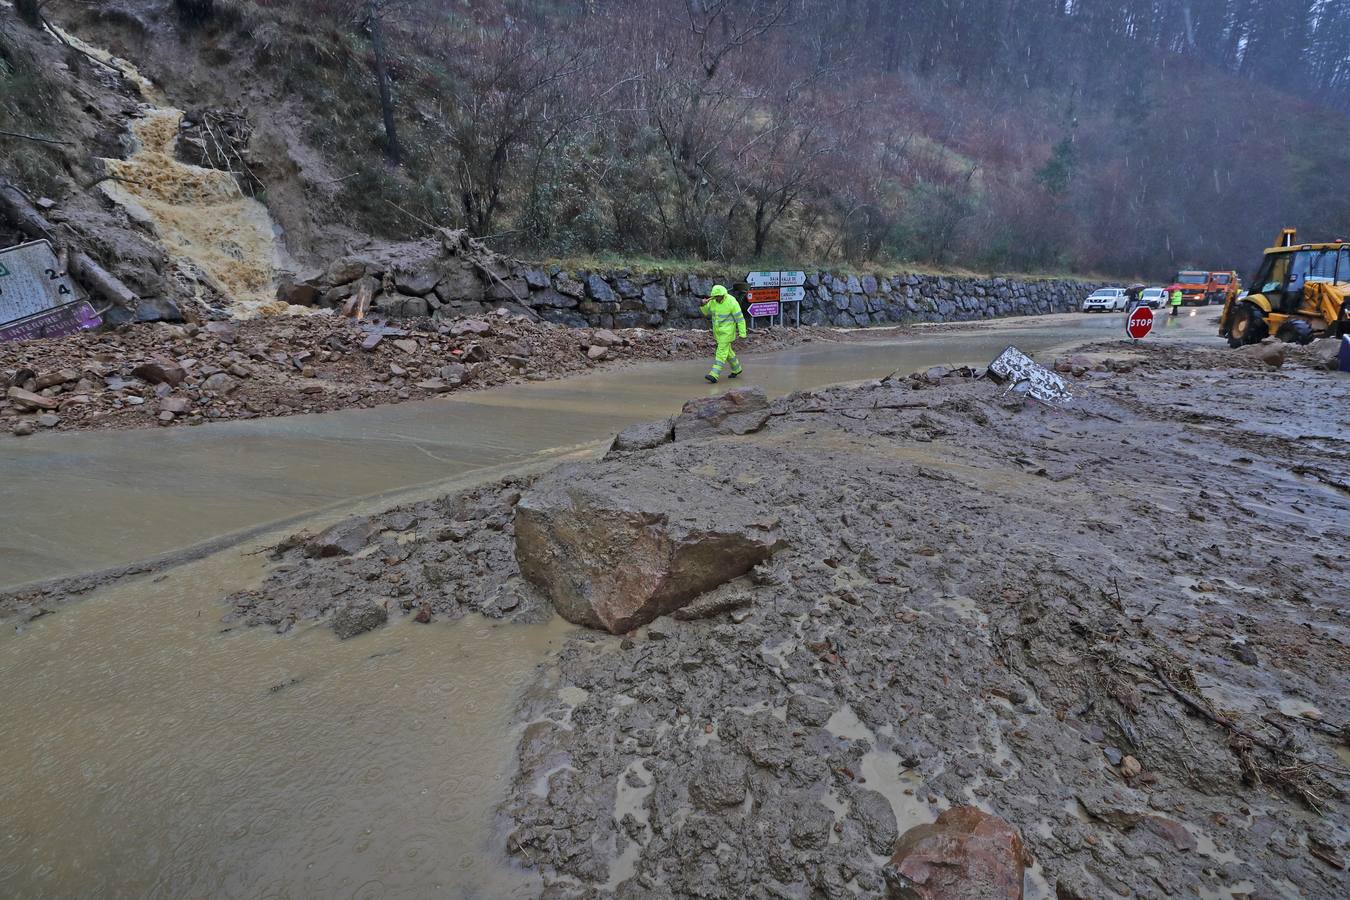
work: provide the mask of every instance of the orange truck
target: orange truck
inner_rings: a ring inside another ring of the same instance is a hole
[[[1174,291],[1180,290],[1182,294],[1183,305],[1208,305],[1212,303],[1226,303],[1231,297],[1235,297],[1241,289],[1240,280],[1235,271],[1182,270],[1178,272],[1175,281],[1166,288],[1169,299]]]

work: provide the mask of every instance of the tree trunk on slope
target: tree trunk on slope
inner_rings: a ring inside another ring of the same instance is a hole
[[[372,46],[374,52],[381,107],[386,138],[385,145],[385,155],[390,162],[396,165],[401,162],[401,147],[398,139],[396,126],[394,104],[388,71],[386,49],[383,28],[383,8],[380,0],[369,0],[368,8],[368,17]]]

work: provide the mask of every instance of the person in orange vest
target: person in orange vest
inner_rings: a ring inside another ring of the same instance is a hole
[[[708,300],[700,308],[700,312],[711,320],[713,334],[716,341],[715,361],[705,379],[712,384],[718,383],[725,367],[729,367],[729,377],[734,379],[742,373],[743,369],[734,351],[733,345],[736,338],[746,338],[746,323],[739,302],[721,284],[712,286]]]

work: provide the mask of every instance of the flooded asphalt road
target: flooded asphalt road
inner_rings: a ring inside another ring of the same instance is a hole
[[[479,897],[535,896],[540,886],[531,872],[505,866],[491,811],[502,798],[519,727],[511,719],[520,693],[573,629],[562,621],[508,627],[476,618],[418,626],[409,619],[344,643],[320,624],[287,634],[222,628],[223,596],[261,583],[266,548],[289,528],[262,535],[160,574],[129,578],[0,635],[0,683],[6,686],[0,756],[0,896]],[[530,384],[428,403],[190,429],[63,434],[0,444],[3,582],[51,577],[173,550],[232,531],[324,509],[316,524],[390,503],[376,494],[411,485],[425,497],[455,490],[510,468],[546,465],[566,447],[602,439],[627,423],[666,415],[703,390],[701,361],[614,370],[559,382]],[[943,363],[984,363],[1010,341],[1031,351],[1118,334],[1118,315],[1023,322],[879,343],[821,346],[747,359],[748,381],[776,393]],[[1209,338],[1213,329],[1189,321],[1163,339]]]
[[[773,395],[941,364],[985,364],[1010,342],[1032,353],[1123,335],[1123,315],[1069,315],[1005,320],[973,327],[857,343],[810,346],[747,358],[744,378],[712,388],[701,380],[708,362],[693,360],[619,368],[552,382],[528,383],[434,400],[323,414],[215,424],[191,429],[150,429],[39,435],[22,440],[0,440],[0,588],[140,561],[238,531],[287,519],[359,498],[532,459],[551,450],[601,440],[629,424],[670,415],[691,397],[735,386],[758,385]],[[1211,310],[1189,310],[1154,339],[1215,340]]]

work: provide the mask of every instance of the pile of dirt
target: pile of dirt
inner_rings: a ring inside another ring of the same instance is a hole
[[[424,624],[435,619],[458,618],[470,612],[517,621],[540,621],[552,614],[548,604],[527,586],[514,561],[513,508],[533,479],[510,479],[460,494],[390,510],[380,515],[342,522],[317,536],[299,532],[273,549],[274,566],[260,590],[240,592],[227,600],[232,610],[223,617],[224,624],[265,625],[287,632],[295,622],[326,618],[350,607],[376,606],[396,615],[415,615]]]
[[[1283,342],[1271,337],[1258,344],[1236,349],[1217,347],[1205,348],[1167,343],[1140,342],[1131,346],[1122,361],[1148,372],[1161,372],[1169,370],[1251,370],[1289,368],[1336,372],[1341,341],[1333,337],[1320,338],[1306,345]],[[1121,356],[1120,344],[1088,344],[1072,355],[1058,359],[1056,369],[1080,376],[1106,371],[1111,368],[1110,355]]]
[[[0,423],[18,435],[40,428],[73,429],[185,424],[317,412],[425,398],[458,389],[556,377],[614,363],[710,355],[711,340],[705,333],[671,330],[567,328],[500,310],[481,319],[400,321],[398,329],[322,315],[176,325],[164,323],[0,345]],[[751,353],[840,337],[827,329],[758,329],[739,345]]]
[[[624,637],[580,630],[522,701],[517,767],[502,812],[510,855],[543,873],[549,896],[878,896],[897,836],[955,806],[978,806],[1012,823],[1026,847],[1028,889],[1064,897],[1196,894],[1342,896],[1350,830],[1345,724],[1350,721],[1350,638],[1342,547],[1350,537],[1350,423],[1335,376],[1310,370],[1177,369],[1143,365],[1077,382],[1072,403],[1047,406],[967,375],[936,373],[795,395],[773,403],[769,424],[756,434],[677,441],[615,457],[597,466],[698,475],[710,496],[746,497],[777,512],[784,549],[749,574]],[[278,625],[360,603],[427,618],[476,612],[530,622],[550,613],[515,565],[512,508],[528,485],[518,480],[388,513],[354,531],[368,538],[349,555],[326,557],[308,536],[289,543],[261,589],[233,598],[229,619]],[[1230,420],[1191,419],[1190,396],[1227,411]],[[1319,415],[1291,434],[1289,419],[1314,408]]]

